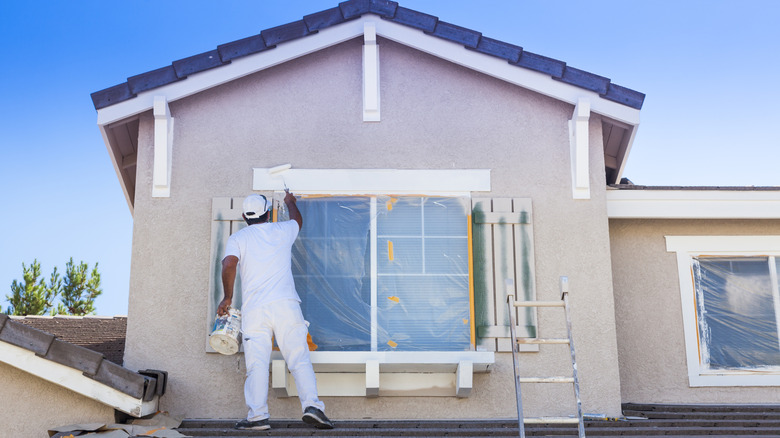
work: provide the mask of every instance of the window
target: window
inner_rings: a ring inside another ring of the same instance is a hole
[[[777,275],[780,265],[780,239],[776,236],[705,236],[701,237],[667,236],[667,249],[677,252],[680,277],[689,377],[692,386],[729,386],[780,385],[780,280]]]
[[[469,197],[314,196],[300,198],[297,204],[304,218],[304,225],[293,249],[293,273],[305,318],[311,323],[310,332],[318,351],[463,351],[471,349],[471,302],[469,280]],[[287,211],[280,209],[280,218],[286,219]]]

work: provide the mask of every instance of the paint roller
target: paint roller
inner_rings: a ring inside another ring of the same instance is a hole
[[[268,174],[273,177],[281,174],[291,168],[291,164],[287,163],[288,164],[279,165],[268,169]],[[284,179],[283,174],[281,177],[285,188],[285,192],[289,192],[289,190]]]

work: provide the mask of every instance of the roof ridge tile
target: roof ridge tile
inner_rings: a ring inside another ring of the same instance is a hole
[[[391,21],[427,32],[433,32],[438,22],[438,17],[435,16],[399,6],[396,10],[394,17],[384,19]]]
[[[450,23],[439,20],[438,21],[433,32],[425,32],[425,33],[462,44],[467,47],[475,49],[478,47],[482,34],[480,32]]]
[[[260,34],[265,43],[268,48],[272,48],[279,44],[306,36],[312,34],[317,33],[317,30],[313,31],[309,31],[306,24],[303,19],[288,23],[263,30]]]

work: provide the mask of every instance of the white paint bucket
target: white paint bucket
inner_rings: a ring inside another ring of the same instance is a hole
[[[209,338],[209,345],[216,351],[225,355],[231,355],[238,352],[241,341],[241,316],[240,311],[231,307],[226,315],[222,316],[217,315],[215,321],[214,328]]]

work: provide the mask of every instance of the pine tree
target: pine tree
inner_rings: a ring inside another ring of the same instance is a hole
[[[62,282],[55,266],[48,286],[41,277],[41,270],[40,263],[35,259],[29,268],[22,262],[24,283],[17,282],[17,280],[13,280],[11,287],[11,295],[5,295],[10,304],[6,313],[12,315],[42,315],[48,312],[53,306],[53,302],[59,293],[62,286]]]
[[[87,276],[88,265],[82,261],[78,265],[74,265],[72,256],[66,266],[66,270],[63,282],[61,298],[62,304],[60,304],[55,312],[59,314],[67,314],[81,316],[95,313],[94,301],[96,297],[102,293],[100,286],[100,275],[98,271],[98,264],[96,263],[89,276]]]

